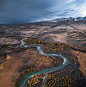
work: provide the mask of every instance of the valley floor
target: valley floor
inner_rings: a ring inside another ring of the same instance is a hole
[[[22,83],[23,80],[30,74],[34,72],[36,72],[49,68],[57,66],[62,65],[63,61],[63,60],[61,57],[57,56],[46,56],[39,54],[37,48],[35,47],[30,47],[24,48],[24,46],[23,45],[19,46],[21,43],[21,39],[25,38],[26,37],[29,39],[25,40],[24,39],[25,44],[30,46],[35,44],[41,46],[42,51],[46,53],[47,54],[55,53],[56,54],[60,54],[67,58],[68,59],[68,63],[64,68],[54,71],[55,72],[44,73],[33,76],[27,80],[24,86],[27,87],[41,87],[45,85],[47,86],[45,87],[63,87],[67,86],[68,87],[86,87],[86,64],[85,60],[86,56],[86,25],[84,24],[78,24],[64,25],[60,25],[53,28],[49,26],[43,26],[35,24],[28,24],[24,25],[8,25],[10,26],[4,25],[0,25],[0,62],[7,60],[7,61],[1,64],[0,67],[0,86],[3,87],[19,87]],[[44,76],[46,76],[46,82],[44,85]]]

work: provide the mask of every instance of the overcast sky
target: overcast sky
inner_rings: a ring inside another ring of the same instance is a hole
[[[28,23],[32,22],[41,21],[50,20],[58,18],[67,17],[67,18],[70,17],[77,17],[81,16],[82,17],[86,16],[86,0],[0,0],[0,24],[17,24]]]

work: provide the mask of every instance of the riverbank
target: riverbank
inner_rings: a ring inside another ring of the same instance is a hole
[[[19,74],[17,77],[14,72],[13,74],[15,75],[13,81],[15,85],[15,87],[20,86],[23,80],[24,80],[25,84],[23,82],[23,86],[29,85],[28,82],[28,80],[32,78],[32,77],[36,75],[34,74],[39,74],[43,73],[44,74],[45,72],[48,73],[46,80],[46,85],[50,85],[49,84],[48,82],[52,80],[47,78],[50,74],[57,73],[59,78],[63,79],[62,77],[64,77],[64,79],[65,80],[67,76],[71,79],[73,78],[73,82],[74,80],[75,82],[80,75],[80,81],[82,77],[83,79],[82,83],[83,81],[84,83],[84,76],[80,70],[78,69],[80,65],[79,64],[78,59],[73,53],[72,55],[72,50],[70,49],[65,49],[64,46],[68,47],[68,46],[62,43],[60,47],[62,49],[57,52],[53,47],[54,50],[52,52],[52,50],[48,52],[45,51],[45,46],[41,44],[37,45],[36,44],[32,45],[34,44],[27,46],[24,44],[26,43],[22,41],[25,39],[22,39],[21,44],[17,47],[19,48],[13,49],[11,50],[13,50],[11,54],[11,56],[15,56],[14,60],[10,59],[10,60],[2,64],[5,64],[5,69],[8,69],[9,72],[10,67],[12,68],[11,66],[15,59],[15,62],[16,60],[15,64],[17,63],[20,65],[16,65],[18,66],[13,70],[17,72],[15,73],[19,73]],[[64,59],[64,63],[63,60],[60,60],[63,56],[67,58],[68,59],[68,63],[63,69],[62,67],[58,68],[56,68],[60,66],[57,65],[63,66],[64,65],[66,61]],[[44,84],[43,79],[39,79],[41,80],[35,85],[37,85],[42,82],[42,86]],[[54,85],[56,85],[56,87],[61,83],[57,81],[56,81]],[[69,75],[74,76],[76,75],[76,78],[73,77],[69,77],[71,76]],[[57,58],[59,62],[60,62],[62,63],[57,63]],[[58,72],[59,73],[62,72],[62,74],[62,75],[60,74],[59,76]],[[51,46],[51,49],[54,45],[53,43],[52,42],[53,46]],[[68,75],[66,71],[68,71],[69,74]],[[59,53],[62,55],[57,55]],[[45,65],[47,67],[42,67]],[[37,66],[41,66],[39,67],[37,69]],[[44,78],[44,75],[41,77]],[[46,42],[42,42],[45,43],[46,46]],[[41,53],[43,55],[38,54]],[[59,45],[55,44],[57,46]],[[80,72],[79,73],[79,74],[76,73]],[[31,76],[31,78],[27,78],[30,77]],[[22,50],[21,48],[22,45]],[[56,66],[57,66],[57,67],[53,67]],[[25,79],[26,77],[26,80],[23,79]],[[37,52],[39,51],[39,53]],[[47,53],[47,57],[46,55]],[[10,63],[11,61],[11,65]],[[61,71],[65,71],[63,72]],[[38,51],[37,50],[38,48]],[[62,64],[63,62],[63,65]]]

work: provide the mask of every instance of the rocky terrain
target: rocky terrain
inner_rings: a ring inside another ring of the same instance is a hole
[[[10,38],[9,41],[7,37],[6,39],[6,43],[8,43],[9,45],[10,42],[14,44],[19,43],[16,39],[15,41],[15,37],[31,37],[29,36],[39,38],[41,40],[51,42],[60,42],[70,44],[74,46],[82,47],[86,47],[86,23],[85,25],[86,21],[84,20],[80,20],[82,21],[69,21],[64,23],[64,21],[60,21],[60,26],[59,24],[58,26],[59,23],[57,22],[45,22],[40,24],[40,23],[25,24],[19,25],[1,25],[0,28],[0,32],[4,34],[7,33],[5,34],[10,34],[10,37],[14,37],[13,42]],[[3,43],[4,45],[5,41],[5,38],[2,38],[0,37],[1,40],[0,41],[1,45]],[[51,25],[54,26],[56,23],[56,26],[52,28]]]
[[[48,56],[40,55],[36,47],[31,47],[24,48],[24,46],[19,44],[21,44],[21,39],[27,37],[27,40],[24,40],[25,44],[29,46],[32,45],[38,45],[42,46],[41,49],[47,54],[48,52],[48,54],[52,53],[61,54],[68,59],[68,63],[64,68],[57,70],[53,72],[45,73],[39,74],[41,75],[36,75],[27,80],[24,86],[27,87],[38,87],[42,86],[49,87],[75,87],[86,87],[86,64],[85,59],[86,61],[86,20],[82,20],[76,21],[72,20],[70,21],[66,21],[50,22],[30,23],[29,24],[15,25],[7,24],[9,25],[0,25],[0,86],[3,87],[19,87],[27,75],[32,74],[30,73],[41,71],[41,70],[57,66],[62,65],[63,61],[64,60],[60,57],[52,56]],[[44,76],[46,76],[47,77],[46,82],[46,84],[42,83],[44,82]]]

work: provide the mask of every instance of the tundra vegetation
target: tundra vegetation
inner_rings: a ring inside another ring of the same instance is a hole
[[[78,65],[77,61],[78,61],[76,57],[74,56],[73,55],[71,59],[71,55],[66,51],[70,51],[71,48],[75,50],[78,50],[84,52],[86,51],[84,48],[77,48],[71,45],[66,44],[62,43],[58,42],[60,43],[55,43],[44,41],[42,41],[37,38],[28,37],[28,39],[24,40],[24,41],[26,45],[30,45],[37,44],[37,45],[42,44],[44,45],[44,52],[49,53],[53,53],[64,52],[64,51],[66,52],[65,55],[69,55],[68,59],[69,63],[68,61],[68,66],[72,65],[72,67],[74,63],[75,67],[75,70],[68,68],[64,68],[63,70],[61,69],[58,73],[57,71],[53,73],[48,73],[48,76],[46,80],[46,87],[75,87],[73,86],[78,87],[75,85],[77,84],[73,82],[75,81],[79,81],[76,83],[81,84],[81,87],[85,87],[84,84],[85,86],[84,80],[86,79],[81,79],[85,77],[84,76],[81,71],[77,72],[78,70],[76,69]],[[54,56],[45,56],[38,53],[36,53],[37,57],[36,60],[33,56],[34,53],[32,52],[28,52],[28,58],[21,59],[18,61],[23,61],[24,65],[23,64],[20,68],[19,66],[18,69],[19,77],[16,78],[14,75],[12,78],[12,82],[14,82],[14,86],[17,87],[19,87],[24,79],[25,79],[26,76],[34,72],[37,72],[42,70],[45,69],[57,66],[59,66],[60,62],[62,65],[63,61],[59,60],[59,58],[55,58]],[[42,83],[43,85],[43,75],[39,75],[41,74],[37,75],[36,75],[28,79],[26,83],[25,82],[25,87],[33,87],[38,86],[39,83]],[[28,49],[32,49],[34,51],[35,49],[36,51],[38,50],[34,47],[28,48],[17,47],[19,48],[12,49],[12,51],[16,53],[23,52]],[[5,46],[0,46],[1,51],[3,49],[14,47],[14,45],[3,45]],[[6,65],[11,61],[8,61],[2,65],[5,67],[6,67]],[[42,63],[44,64],[40,66],[39,66],[41,62]],[[29,64],[28,60],[32,62]],[[75,73],[77,73],[79,74],[75,76]],[[5,34],[4,36],[6,36]]]

